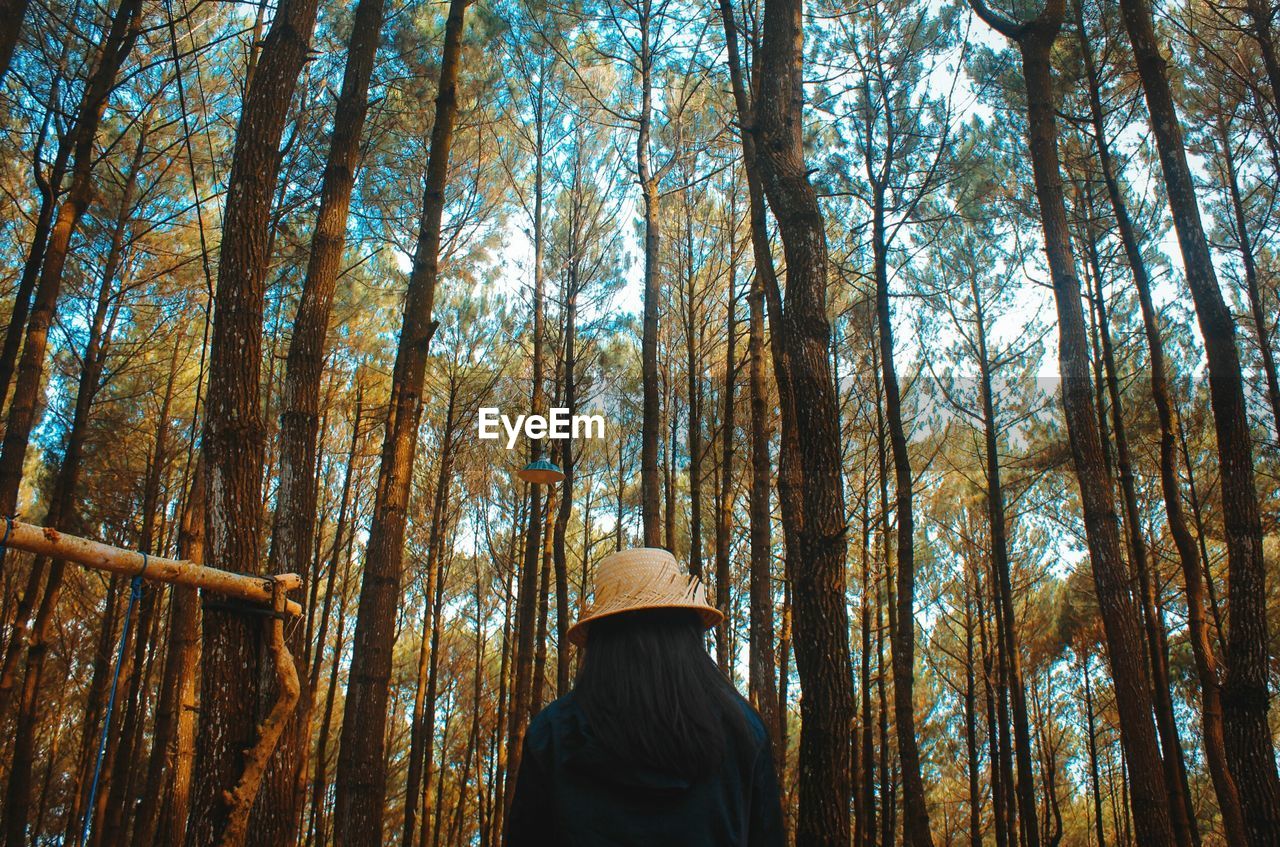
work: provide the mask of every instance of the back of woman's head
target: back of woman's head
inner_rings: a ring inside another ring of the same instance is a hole
[[[703,644],[703,627],[696,613],[677,609],[657,609],[622,613],[592,621],[574,693],[596,741],[621,765],[641,766],[680,776],[694,777],[718,766],[734,737],[748,732],[741,698],[707,653]]]

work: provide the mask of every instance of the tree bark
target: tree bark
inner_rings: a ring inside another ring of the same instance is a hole
[[[260,566],[261,495],[265,438],[260,399],[260,377],[265,284],[269,255],[271,205],[279,168],[279,146],[295,88],[307,58],[317,7],[317,0],[281,0],[262,46],[261,61],[248,88],[236,137],[226,199],[214,312],[202,450],[205,474],[207,564],[236,572],[257,572]],[[256,742],[261,665],[269,663],[259,620],[215,605],[207,594],[202,622],[201,717],[196,749],[190,819],[185,837],[186,847],[207,847],[219,841],[230,820],[228,794],[240,779],[246,753]]]
[[[1269,402],[1278,445],[1280,445],[1280,384],[1272,344],[1273,327],[1268,326],[1267,309],[1264,305],[1253,241],[1250,235],[1235,162],[1235,155],[1225,114],[1220,110],[1216,120],[1216,129],[1222,153],[1223,175],[1230,201],[1233,226],[1245,274],[1246,294],[1266,382],[1266,391]]]
[[[1130,451],[1103,287],[1092,222],[1087,220],[1083,237],[1088,258],[1087,269],[1092,272],[1093,288],[1092,295],[1102,352],[1101,371],[1104,376],[1114,438],[1130,564],[1137,579],[1137,594],[1145,629],[1145,640],[1151,668],[1157,732],[1159,736],[1174,836],[1180,847],[1188,847],[1199,842],[1182,748],[1175,717],[1170,689],[1167,640],[1163,625],[1156,608],[1155,587],[1145,540],[1142,534],[1142,524]]]
[[[1240,796],[1248,836],[1252,846],[1280,844],[1280,780],[1268,716],[1269,709],[1266,580],[1258,499],[1254,483],[1253,453],[1243,389],[1243,379],[1235,338],[1235,323],[1221,293],[1200,216],[1177,111],[1153,25],[1150,5],[1144,0],[1121,0],[1120,7],[1144,91],[1184,266],[1205,347],[1221,477],[1223,517],[1229,567],[1227,674],[1222,689],[1225,746]]]
[[[470,0],[451,0],[447,20],[419,234],[405,301],[404,318],[392,380],[392,391],[354,636],[354,646],[336,776],[335,843],[344,847],[375,847],[381,843],[386,783],[384,743],[396,613],[399,602],[404,540],[428,351],[436,325],[432,313],[439,274],[439,249],[449,158],[458,107],[457,88],[465,10]]]
[[[92,197],[92,170],[95,159],[94,144],[99,126],[118,74],[139,35],[141,0],[120,0],[100,49],[98,62],[88,80],[79,105],[72,135],[71,184],[50,231],[31,310],[0,456],[0,514],[11,515],[15,512],[26,452],[38,405],[49,331],[56,309],[71,239]]]
[[[268,560],[269,573],[292,572],[311,579],[312,544],[316,521],[319,401],[328,326],[345,247],[348,211],[359,162],[371,74],[381,34],[385,0],[360,0],[355,9],[342,84],[337,104],[306,273],[288,348],[279,428],[279,479]],[[268,847],[294,841],[301,822],[299,776],[310,731],[314,692],[310,685],[303,685],[297,712],[286,728],[262,783],[249,830],[249,847]],[[301,679],[307,679],[305,631],[300,627],[287,627],[286,638]],[[265,715],[276,698],[274,673],[265,665],[259,707]]]
[[[976,11],[992,26],[1017,44],[1020,49],[1028,112],[1028,142],[1059,324],[1059,362],[1064,410],[1081,499],[1094,582],[1108,648],[1121,727],[1121,741],[1128,760],[1135,827],[1140,843],[1157,847],[1173,844],[1167,793],[1163,782],[1161,759],[1153,724],[1150,672],[1143,658],[1138,613],[1130,593],[1089,378],[1088,345],[1066,215],[1059,160],[1050,53],[1062,23],[1064,0],[1051,0],[1042,13],[1030,23],[1015,24],[994,14],[979,0],[970,0]]]
[[[639,45],[637,59],[640,74],[641,100],[636,143],[636,167],[642,195],[644,230],[644,257],[641,358],[642,372],[641,499],[644,546],[662,547],[658,456],[661,425],[660,421],[658,359],[658,326],[661,292],[659,260],[660,235],[658,179],[651,164],[650,154],[653,82],[652,22],[653,6],[651,0],[640,0],[637,26]]]
[[[755,130],[763,184],[782,236],[788,276],[785,305],[773,331],[782,337],[795,410],[794,420],[783,419],[783,427],[794,426],[802,481],[802,520],[784,527],[797,540],[788,553],[794,615],[796,658],[802,684],[799,799],[795,840],[806,845],[848,845],[850,836],[852,685],[845,569],[845,521],[839,438],[839,417],[829,359],[830,328],[826,312],[827,254],[823,217],[803,159],[802,122],[803,3],[798,0],[767,0],[765,6]]]
[[[1086,72],[1093,136],[1103,179],[1139,301],[1150,360],[1150,386],[1160,428],[1159,454],[1161,487],[1166,518],[1182,568],[1188,612],[1188,631],[1201,688],[1201,724],[1207,761],[1229,843],[1247,844],[1238,792],[1226,761],[1220,696],[1221,678],[1205,615],[1205,589],[1196,542],[1187,525],[1182,505],[1175,440],[1175,410],[1168,383],[1163,341],[1151,293],[1151,284],[1145,258],[1121,188],[1107,138],[1103,108],[1100,96],[1100,78],[1088,37],[1081,37],[1081,50]],[[1077,6],[1077,26],[1084,33],[1082,14]],[[1099,847],[1103,845],[1099,818]]]

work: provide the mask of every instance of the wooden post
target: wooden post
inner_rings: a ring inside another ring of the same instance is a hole
[[[231,597],[270,606],[273,599],[273,586],[278,585],[286,592],[299,588],[303,582],[297,574],[263,576],[235,573],[204,566],[188,561],[143,554],[60,532],[56,529],[37,526],[13,520],[0,529],[4,546],[75,563],[82,566],[131,576],[140,574],[149,580],[185,585],[208,590]],[[297,601],[288,600],[283,610],[290,616],[300,616],[303,608]]]

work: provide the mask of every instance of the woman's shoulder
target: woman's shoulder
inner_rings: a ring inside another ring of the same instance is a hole
[[[763,720],[758,712],[745,697],[738,694],[735,698],[743,716],[743,720],[754,751],[768,744],[768,732]]]
[[[572,691],[546,705],[531,719],[526,735],[533,742],[547,740],[568,724],[577,721],[581,714],[580,707],[576,704]]]

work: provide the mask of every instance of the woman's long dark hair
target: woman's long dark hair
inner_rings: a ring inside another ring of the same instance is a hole
[[[703,641],[703,628],[696,612],[678,609],[630,611],[592,621],[573,695],[586,716],[593,737],[621,765],[646,766],[665,773],[692,778],[717,766],[725,754],[731,737],[748,733],[744,701],[707,653]]]

